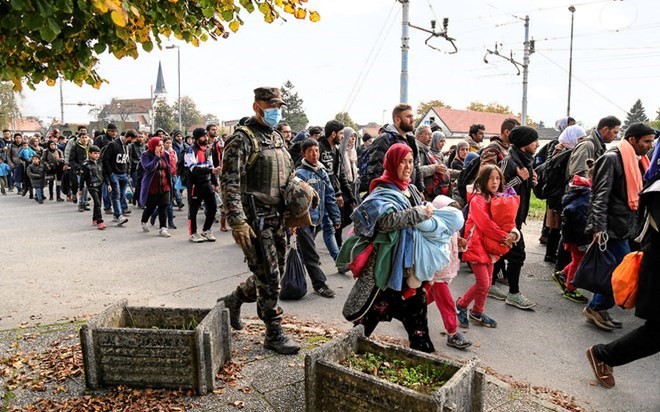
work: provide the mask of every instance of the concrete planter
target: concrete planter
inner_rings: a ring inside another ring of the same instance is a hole
[[[483,397],[484,375],[476,369],[479,361],[475,358],[463,365],[454,361],[404,348],[388,345],[382,345],[364,337],[363,326],[358,326],[345,335],[326,343],[306,356],[305,367],[306,410],[310,412],[325,411],[460,411],[483,411]],[[424,394],[380,379],[346,367],[338,363],[353,353],[369,352],[381,353],[389,358],[404,360],[413,364],[429,363],[441,366],[446,363],[447,383],[429,395]]]
[[[199,394],[205,394],[213,390],[215,383],[215,375],[224,363],[230,359],[230,336],[228,311],[222,303],[211,309],[128,307],[125,298],[108,308],[81,328],[80,333],[87,387],[94,389],[105,386],[118,385],[195,390]]]

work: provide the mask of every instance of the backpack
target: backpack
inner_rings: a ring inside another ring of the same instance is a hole
[[[568,180],[566,173],[572,150],[570,149],[559,153],[539,166],[535,170],[537,174],[538,182],[537,187],[534,191],[535,195],[541,199],[547,199],[549,208],[556,209],[561,207],[561,199],[564,194]]]
[[[188,183],[188,180],[190,172],[189,168],[186,167],[185,162],[185,153],[177,159],[177,164],[176,173],[179,178],[181,186],[187,187]]]
[[[477,178],[481,163],[481,157],[479,156],[470,161],[467,167],[464,167],[461,171],[456,181],[457,189],[460,197],[467,203],[467,185],[472,184]]]

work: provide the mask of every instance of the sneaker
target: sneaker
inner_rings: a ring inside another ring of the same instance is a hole
[[[85,210],[84,205],[78,205],[78,211],[80,212],[84,212]]]
[[[121,226],[127,222],[128,220],[127,218],[122,215],[118,216],[120,217],[113,217],[112,221],[118,225],[116,226]]]
[[[150,231],[149,227],[148,226],[147,222],[142,222],[141,225],[142,231],[145,232],[145,233]]]
[[[547,243],[548,237],[544,235],[542,235],[539,239],[539,243],[542,245],[547,245]]]
[[[150,226],[155,226],[156,218],[156,216],[152,216],[149,221],[149,223],[152,225]]]
[[[456,304],[456,308],[457,312],[456,316],[460,326],[464,328],[469,328],[469,324],[467,312],[467,308],[460,307],[457,302]]]
[[[197,233],[193,233],[188,240],[194,243],[201,243],[205,241],[205,239]]]
[[[611,331],[616,327],[610,323],[608,319],[602,314],[608,312],[604,311],[596,311],[587,306],[583,309],[583,313],[587,320],[587,321],[596,325],[599,329],[607,331]]]
[[[488,291],[488,296],[497,300],[503,301],[507,298],[507,294],[500,289],[495,286],[491,286]]]
[[[129,209],[124,209],[123,212],[124,215],[129,215],[133,212]]]
[[[490,328],[496,328],[497,326],[497,322],[483,313],[480,314],[476,314],[471,311],[469,313],[469,320],[482,326]]]
[[[616,328],[618,329],[622,328],[623,324],[623,323],[613,318],[607,310],[604,310],[602,314],[605,319]]]
[[[552,274],[552,278],[562,291],[562,292],[566,292],[567,291],[566,286],[566,278],[561,271],[557,271]]]
[[[343,266],[338,268],[338,273],[343,275],[351,271],[347,265]]]
[[[202,232],[201,235],[202,238],[207,241],[214,242],[216,241],[216,237],[213,235],[211,230],[207,230]]]
[[[514,294],[509,293],[506,298],[505,301],[506,304],[525,310],[529,310],[536,306],[536,303],[526,298],[521,292]]]
[[[88,204],[84,204],[83,207],[85,211],[87,211],[91,210],[90,206]]]
[[[164,228],[160,228],[159,232],[159,236],[167,238],[171,237],[171,235],[166,227],[162,227]]]
[[[104,213],[109,215],[112,214],[113,214],[113,213],[112,209],[105,209]]]
[[[576,289],[574,290],[566,290],[563,294],[562,296],[566,299],[570,300],[574,302],[584,304],[588,303],[588,299],[584,296]]]
[[[107,227],[105,223],[103,222],[99,222],[101,223],[97,223],[97,228],[100,230],[105,230]]]
[[[447,345],[458,349],[466,349],[466,348],[471,346],[472,342],[464,338],[464,336],[459,332],[458,332],[453,335],[448,335],[447,338]]]
[[[315,289],[314,293],[326,298],[333,298],[335,297],[335,293],[332,289],[327,286],[324,286],[318,289]]]
[[[545,255],[544,258],[544,262],[551,263],[556,263],[556,256],[549,255]]]
[[[596,358],[592,347],[587,349],[586,354],[588,361],[591,366],[593,372],[596,379],[600,384],[606,388],[613,388],[615,385],[615,380],[613,375],[613,371],[612,367],[601,361]]]
[[[170,223],[168,226],[168,229],[173,230],[177,229],[177,227],[174,223]]]

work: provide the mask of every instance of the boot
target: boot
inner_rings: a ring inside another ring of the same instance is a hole
[[[220,221],[220,230],[223,232],[227,232],[228,230],[226,224],[226,218],[225,216],[221,216]]]
[[[56,198],[57,202],[63,202],[64,200],[61,196],[61,188],[58,184],[58,186],[56,186]]]
[[[285,335],[279,323],[278,324],[268,325],[267,326],[266,336],[264,342],[264,347],[280,354],[296,354],[301,348],[299,344]]]
[[[545,262],[552,263],[556,263],[557,254],[557,250],[559,242],[561,235],[560,229],[549,229],[547,239],[546,249],[546,253],[544,259]]]
[[[233,329],[237,330],[241,330],[244,328],[244,324],[240,318],[240,313],[242,302],[236,292],[234,292],[218,299],[217,302],[224,302],[225,307],[229,309],[230,315],[230,323]]]

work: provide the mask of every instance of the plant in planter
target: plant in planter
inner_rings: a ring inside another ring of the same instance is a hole
[[[129,307],[125,299],[110,307],[81,328],[80,333],[87,386],[91,389],[111,385],[181,389],[193,389],[199,394],[210,392],[215,387],[215,374],[231,356],[228,312],[222,303],[211,309]]]
[[[306,356],[305,363],[306,411],[372,411],[376,410],[395,411],[481,411],[483,407],[483,396],[484,374],[477,370],[478,359],[472,359],[464,365],[452,360],[392,345],[383,345],[364,337],[363,326],[358,326],[346,334],[323,345]],[[351,366],[359,365],[367,369],[368,374]]]

